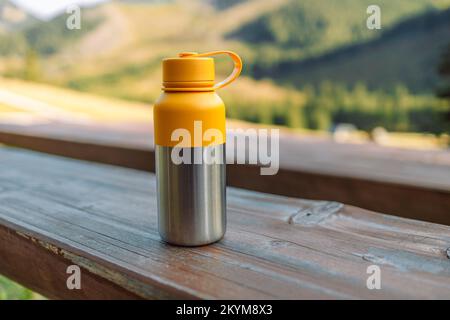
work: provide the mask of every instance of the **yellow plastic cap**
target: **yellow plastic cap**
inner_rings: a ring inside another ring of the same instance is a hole
[[[205,53],[187,52],[180,53],[178,57],[174,58],[168,58],[164,59],[162,64],[163,74],[163,90],[168,91],[212,91],[220,88],[234,81],[239,75],[242,69],[242,63],[240,58],[235,53],[228,51],[217,51]],[[235,67],[231,75],[222,82],[215,84],[215,70],[214,59],[208,57],[216,54],[227,54],[234,60]]]

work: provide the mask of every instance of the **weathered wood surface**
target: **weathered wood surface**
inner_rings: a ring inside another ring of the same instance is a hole
[[[280,150],[280,172],[274,176],[261,176],[259,167],[252,165],[228,165],[227,181],[229,185],[252,190],[303,198],[333,200],[399,216],[450,225],[450,151],[419,151],[380,147],[373,144],[358,145],[350,144],[337,144],[323,138],[301,137],[287,133],[281,135]],[[154,159],[152,129],[151,123],[145,125],[103,126],[84,126],[54,123],[25,127],[0,125],[0,142],[30,149],[74,158],[111,164],[143,170],[154,171]],[[230,122],[231,126],[237,126],[235,122]]]
[[[249,298],[339,298],[450,298],[450,227],[379,214],[333,202],[304,200],[265,194],[233,188],[228,188],[228,230],[224,240],[212,245],[194,248],[175,247],[163,243],[158,236],[156,222],[155,178],[153,174],[140,171],[67,159],[3,147],[0,151],[0,272],[51,298]],[[66,285],[66,266],[76,264],[82,268],[82,290],[67,290]],[[374,264],[381,267],[381,290],[367,290],[367,267]]]

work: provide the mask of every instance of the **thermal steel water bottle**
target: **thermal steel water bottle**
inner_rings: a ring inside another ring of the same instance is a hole
[[[226,179],[225,142],[226,138],[225,119],[225,106],[220,97],[216,94],[216,90],[228,85],[238,77],[242,68],[242,62],[238,55],[229,51],[217,51],[201,54],[188,52],[182,53],[177,57],[164,59],[162,63],[163,73],[163,92],[154,106],[154,120],[156,163],[158,198],[158,216],[159,232],[163,240],[176,245],[193,246],[209,244],[219,240],[223,237],[226,227]],[[234,60],[234,70],[223,82],[215,83],[215,72],[214,61],[210,56],[226,53]]]

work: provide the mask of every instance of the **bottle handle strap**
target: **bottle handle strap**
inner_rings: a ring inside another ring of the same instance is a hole
[[[226,78],[222,81],[215,84],[213,88],[216,90],[224,87],[234,81],[240,74],[243,66],[241,58],[235,53],[231,51],[211,51],[213,52],[199,53],[182,53],[178,56],[183,57],[191,56],[189,57],[206,57],[213,56],[221,54],[225,54],[229,56],[233,60],[234,64],[234,68],[231,74]]]

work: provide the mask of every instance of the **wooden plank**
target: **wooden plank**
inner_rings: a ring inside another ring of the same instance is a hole
[[[380,147],[372,144],[359,145],[337,144],[322,138],[301,137],[287,133],[282,133],[280,145],[280,172],[274,176],[260,176],[259,167],[250,165],[228,165],[227,179],[228,185],[257,191],[311,199],[327,199],[399,216],[450,225],[450,151],[430,151],[404,150]],[[154,159],[152,129],[152,124],[113,126],[86,126],[52,123],[53,124],[20,127],[12,125],[0,125],[0,142],[33,150],[85,160],[117,165],[141,170],[154,171]],[[230,122],[230,127],[241,126],[235,122]]]
[[[428,298],[450,298],[450,261],[448,255],[450,244],[450,227],[379,214],[334,202],[305,200],[228,188],[228,230],[224,239],[213,245],[195,248],[184,248],[167,245],[159,239],[156,223],[155,179],[153,174],[140,171],[61,158],[27,151],[2,148],[0,154],[0,272],[50,297],[59,298],[218,298],[226,299],[247,298],[279,298],[290,299],[313,298]],[[82,287],[81,291],[65,289],[66,265],[77,264],[82,268]],[[382,290],[370,290],[366,288],[367,267],[374,264],[381,267]]]
[[[60,250],[56,247],[52,246],[48,243],[30,237],[25,234],[0,226],[0,270],[5,276],[25,284],[27,287],[44,295],[50,299],[140,299],[139,296],[92,273],[83,268],[82,275],[83,287],[89,288],[89,290],[68,290],[66,284],[68,275],[66,271],[69,266],[75,264],[68,259],[64,258],[60,251],[60,255],[55,255],[54,251]]]
[[[10,145],[41,152],[82,160],[97,162],[153,172],[155,171],[155,155],[153,149],[146,149],[136,148],[131,146],[127,147],[122,145],[102,144],[91,142],[79,141],[72,139],[67,139],[53,138],[41,136],[33,136],[16,133],[1,133],[0,142]]]

